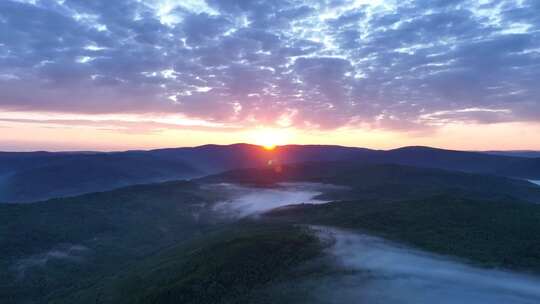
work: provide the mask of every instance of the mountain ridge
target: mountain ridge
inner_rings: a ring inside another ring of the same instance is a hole
[[[387,150],[375,150],[366,148],[331,145],[283,145],[271,150],[252,144],[241,143],[229,145],[218,145],[212,144],[194,147],[169,148],[149,150],[133,150],[121,152],[0,152],[0,201],[21,202],[41,200],[49,198],[111,189],[120,186],[178,179],[189,179],[236,169],[264,167],[271,163],[289,164],[307,162],[343,161],[367,164],[395,164],[510,177],[533,180],[540,180],[540,158],[528,158],[488,154],[484,153],[442,149],[423,146],[410,146]],[[83,177],[87,172],[93,172],[90,176],[82,178],[73,170],[78,167],[83,168]],[[118,177],[113,181],[112,176]]]

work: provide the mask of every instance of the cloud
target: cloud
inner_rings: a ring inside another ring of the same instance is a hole
[[[47,111],[85,114],[144,113],[179,114],[216,123],[240,125],[280,125],[286,116],[288,126],[328,129],[359,125],[387,129],[418,129],[460,121],[487,123],[515,121],[538,121],[540,114],[540,89],[537,84],[540,74],[540,7],[537,1],[414,1],[316,1],[282,0],[277,1],[203,0],[177,1],[172,0],[64,1],[41,0],[31,1],[0,1],[0,109],[23,111]],[[462,111],[465,109],[484,109],[488,111]]]
[[[135,114],[71,114],[48,112],[18,112],[0,112],[0,122],[32,124],[43,125],[52,128],[88,128],[102,130],[113,130],[131,133],[149,133],[164,130],[193,130],[223,132],[239,131],[241,127],[208,122],[201,120],[190,119],[181,115],[167,114],[169,115]]]

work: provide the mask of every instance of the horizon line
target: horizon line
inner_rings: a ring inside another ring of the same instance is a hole
[[[0,153],[39,153],[78,154],[118,153],[137,152],[148,152],[162,150],[185,149],[195,149],[210,146],[223,147],[227,147],[243,145],[264,148],[262,145],[244,142],[236,142],[238,143],[224,144],[214,144],[210,143],[206,144],[190,146],[162,147],[158,148],[140,149],[131,149],[105,150],[93,149],[89,150],[85,149],[79,150],[75,149],[71,150],[44,150],[40,149],[32,150],[0,150]],[[337,147],[355,149],[359,149],[377,151],[390,151],[408,148],[423,148],[439,150],[463,152],[484,153],[533,153],[540,152],[540,150],[522,149],[513,149],[507,150],[503,149],[481,150],[464,150],[423,145],[408,145],[387,149],[379,149],[362,146],[351,146],[335,144],[284,144],[282,145],[276,145],[275,148],[296,146],[307,147]]]

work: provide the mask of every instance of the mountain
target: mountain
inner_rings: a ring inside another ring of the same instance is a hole
[[[394,163],[415,166],[437,168],[477,173],[491,174],[515,177],[519,178],[534,179],[540,177],[540,171],[525,169],[531,165],[537,169],[540,164],[540,158],[525,159],[517,157],[494,155],[482,153],[448,150],[425,147],[405,147],[397,149],[385,151],[375,156],[371,161]]]
[[[74,292],[84,287],[101,281],[104,275],[112,275],[133,262],[150,255],[168,246],[186,241],[197,235],[205,235],[210,227],[221,222],[218,218],[209,214],[203,205],[216,201],[222,195],[201,188],[192,182],[180,181],[146,185],[131,186],[109,191],[55,199],[36,204],[0,204],[0,246],[2,253],[0,257],[0,297],[3,303],[53,303],[47,298],[60,296],[69,291]]]
[[[335,256],[326,252],[333,240],[320,240],[306,225],[339,227],[383,237],[407,246],[459,258],[476,265],[540,273],[540,244],[537,236],[540,231],[540,205],[523,203],[507,195],[492,198],[473,199],[470,193],[485,194],[491,189],[499,193],[520,196],[518,192],[531,190],[527,182],[505,178],[395,165],[365,165],[342,162],[319,162],[282,166],[281,171],[254,169],[237,170],[204,179],[132,186],[109,191],[55,199],[35,204],[0,204],[0,294],[4,303],[306,303],[302,288],[296,298],[282,299],[291,290],[271,287],[291,286],[297,282],[307,280],[313,283],[309,289],[316,290],[326,282],[337,281],[352,273],[350,269],[337,271],[334,264],[328,265],[323,261],[335,261]],[[301,204],[284,207],[258,217],[237,219],[221,215],[215,204],[222,204],[238,194],[223,191],[207,183],[241,178],[259,176],[260,181],[313,181],[338,183],[350,187],[350,193],[336,193],[329,187],[327,197],[345,197],[349,199],[319,205]],[[412,189],[417,191],[404,196],[400,189]]]
[[[149,155],[163,159],[186,162],[194,166],[199,170],[208,174],[215,173],[238,168],[258,167],[266,165],[268,161],[272,158],[273,151],[268,151],[261,147],[256,145],[242,144],[236,144],[232,145],[205,145],[196,147],[161,149],[142,152],[146,155]]]
[[[70,154],[43,153],[39,152],[34,154],[29,153],[0,155],[0,167],[4,175],[0,179],[0,201],[13,202],[24,202],[42,200],[55,197],[68,196],[91,192],[108,190],[128,185],[143,183],[157,182],[167,180],[190,178],[196,176],[200,176],[201,172],[185,162],[160,158],[152,155],[131,152],[119,153]]]
[[[234,144],[232,145],[207,145],[191,148],[177,148],[153,150],[147,152],[148,154],[167,159],[186,161],[195,166],[199,169],[209,174],[235,169],[244,168],[249,168],[265,166],[271,161],[282,163],[293,163],[311,161],[326,161],[351,160],[368,155],[375,152],[374,150],[352,147],[317,145],[288,145],[276,147],[274,150],[267,150],[257,145],[243,144]]]
[[[289,163],[305,161],[351,159],[360,151],[370,151],[365,149],[331,146],[285,146],[273,151],[266,150],[259,146],[244,144],[225,145],[207,145],[190,148],[176,148],[145,151],[131,151],[111,153],[87,152],[79,153],[73,152],[69,153],[33,152],[18,153],[8,152],[0,153],[0,202],[22,202],[42,200],[50,198],[106,190],[133,184],[198,177],[207,174],[212,174],[233,169],[266,166],[269,161],[277,160]]]
[[[434,169],[391,164],[363,164],[352,162],[310,162],[287,165],[277,165],[264,168],[242,169],[234,170],[201,178],[197,181],[208,183],[233,183],[244,184],[261,187],[271,187],[278,183],[289,182],[309,182],[347,186],[347,188],[335,191],[326,197],[332,200],[353,199],[390,199],[394,200],[413,199],[442,194],[454,194],[466,197],[483,199],[514,198],[514,200],[528,201],[534,203],[540,203],[540,187],[528,181],[499,176]]]
[[[374,150],[352,147],[317,145],[291,145],[281,146],[269,151],[259,146],[245,144],[223,145],[206,145],[197,147],[162,149],[146,151],[131,151],[111,153],[73,152],[58,152],[0,153],[0,201],[14,202],[35,201],[54,197],[106,190],[126,185],[176,179],[191,178],[235,169],[264,167],[270,163],[287,164],[306,162],[333,161],[343,161],[367,164],[398,164],[411,166],[504,176],[534,180],[540,180],[540,158],[529,158],[495,155],[483,153],[446,150],[427,147],[407,147],[391,150]]]
[[[518,157],[535,158],[540,158],[540,151],[524,150],[523,151],[519,150],[512,150],[508,151],[486,151],[482,153],[497,155],[510,156]]]
[[[268,151],[260,147],[246,144],[235,144],[226,146],[212,145],[190,148],[165,149],[148,151],[148,154],[158,156],[162,158],[186,161],[208,174],[239,168],[247,168],[264,166],[270,161],[286,164],[315,161],[352,161],[362,163],[381,163],[398,164],[421,167],[434,168],[475,173],[490,174],[529,179],[540,179],[540,158],[528,158],[494,155],[476,152],[457,151],[417,146],[406,147],[390,150],[374,150],[362,148],[325,145],[288,145],[276,147],[274,150]]]

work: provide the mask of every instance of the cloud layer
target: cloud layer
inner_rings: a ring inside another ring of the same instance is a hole
[[[149,113],[179,114],[220,124],[333,128],[349,126],[410,130],[456,122],[481,123],[540,120],[540,4],[537,0],[493,1],[438,1],[286,0],[267,1],[225,0],[93,0],[0,0],[0,108],[13,111],[65,112],[82,114]]]

